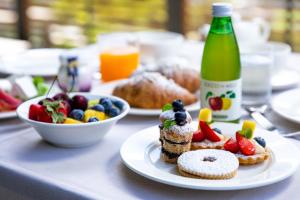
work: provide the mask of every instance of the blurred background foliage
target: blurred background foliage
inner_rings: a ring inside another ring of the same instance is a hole
[[[134,31],[151,29],[168,30],[171,24],[177,23],[180,31],[188,38],[201,39],[198,30],[204,23],[210,23],[211,17],[211,4],[217,0],[75,0],[0,0],[0,36],[7,37],[26,39],[31,42],[33,47],[76,47],[95,42],[99,33],[115,31]],[[250,19],[254,17],[261,17],[265,19],[270,23],[272,30],[270,40],[287,42],[292,45],[294,51],[300,51],[300,0],[227,0],[227,2],[232,2],[235,10],[245,19]],[[176,9],[179,4],[180,7],[178,15],[171,14],[170,10]]]

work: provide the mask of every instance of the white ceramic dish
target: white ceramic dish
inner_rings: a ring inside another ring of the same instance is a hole
[[[290,90],[280,94],[274,98],[273,99],[271,105],[272,103],[272,109],[279,115],[289,120],[300,124],[300,109],[299,105],[300,101],[300,89],[293,89],[295,90]]]
[[[22,53],[4,56],[1,59],[0,72],[7,74],[29,75],[36,76],[54,76],[57,74],[60,64],[59,60],[59,56],[63,51],[63,49],[32,49]]]
[[[28,118],[28,114],[30,105],[37,102],[46,97],[40,97],[32,99],[23,103],[18,107],[17,111],[18,117],[35,128],[35,129],[45,141],[46,141],[57,146],[70,148],[88,146],[98,142],[104,137],[115,124],[118,120],[124,117],[128,112],[130,108],[127,102],[119,98],[113,96],[103,95],[95,95],[87,93],[70,93],[70,98],[74,95],[79,94],[83,95],[89,99],[99,99],[102,97],[108,97],[114,99],[120,100],[124,105],[122,112],[118,116],[101,121],[97,122],[80,124],[54,124],[35,121]]]
[[[100,93],[104,94],[111,95],[114,88],[114,87],[123,80],[116,80],[118,81],[114,81],[107,83],[100,84],[96,86],[94,86],[91,92],[91,93],[96,94]],[[131,107],[129,113],[127,113],[131,115],[146,116],[157,116],[161,114],[161,109],[147,109],[135,108]],[[201,106],[200,105],[200,101],[196,102],[196,103],[186,106],[185,107],[188,112],[192,112],[199,111]]]
[[[17,115],[16,111],[8,111],[6,112],[0,112],[0,119],[5,119],[17,117]]]
[[[120,151],[121,157],[125,165],[132,170],[140,175],[155,181],[162,183],[179,187],[203,190],[238,190],[258,187],[271,184],[282,180],[292,175],[297,169],[300,161],[294,157],[299,154],[299,149],[288,140],[277,134],[273,133],[257,128],[256,135],[264,137],[267,142],[268,147],[272,150],[271,158],[264,162],[264,163],[251,166],[239,166],[238,173],[234,178],[226,180],[216,180],[196,179],[180,176],[176,169],[176,165],[166,163],[160,159],[160,145],[158,141],[159,135],[159,130],[157,126],[155,126],[143,130],[129,137],[123,144]],[[234,134],[236,130],[241,129],[241,124],[223,123],[214,123],[214,126],[219,128],[228,134]],[[196,129],[197,122],[192,123]]]
[[[283,90],[295,87],[299,84],[300,78],[300,77],[299,73],[293,70],[286,69],[282,69],[284,70],[281,70],[277,73],[273,75],[272,76],[271,80],[272,90],[276,91]]]

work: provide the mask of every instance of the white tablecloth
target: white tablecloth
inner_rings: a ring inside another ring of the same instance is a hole
[[[129,136],[142,129],[158,124],[158,117],[147,117],[127,116],[119,122],[105,138],[98,144],[91,147],[78,149],[68,149],[58,148],[43,142],[37,133],[31,128],[25,129],[21,127],[17,130],[11,130],[12,127],[17,126],[22,123],[18,119],[4,120],[0,120],[0,199],[17,199],[20,197],[28,199],[101,199],[169,199],[173,200],[178,199],[228,199],[232,200],[237,199],[277,199],[288,200],[299,199],[298,195],[300,182],[300,169],[291,177],[283,181],[272,185],[254,189],[235,191],[226,191],[222,192],[210,191],[200,191],[173,187],[152,181],[138,175],[125,167],[121,160],[119,153],[120,146]],[[287,121],[271,112],[266,116],[285,132],[300,130],[300,125]],[[293,141],[300,149],[300,141],[294,140]],[[295,159],[299,159],[299,155],[295,155]]]
[[[210,198],[217,199],[298,199],[295,195],[298,191],[300,183],[300,170],[293,176],[279,183],[264,187],[255,189],[239,191],[216,192],[208,191],[200,191],[178,188],[157,183],[142,177],[129,170],[122,164],[119,153],[119,149],[124,140],[137,131],[158,123],[156,118],[127,116],[125,119],[121,120],[105,138],[98,144],[92,147],[77,149],[64,149],[55,147],[43,142],[36,132],[31,128],[14,132],[5,132],[1,130],[6,129],[13,124],[19,124],[18,120],[9,120],[1,121],[0,131],[0,185],[23,195],[38,199],[70,198],[125,199],[206,199]],[[287,131],[300,130],[300,126],[289,122],[271,113],[270,112],[269,118]],[[294,143],[300,147],[300,142],[295,140]],[[299,159],[299,155],[295,155],[295,159]]]

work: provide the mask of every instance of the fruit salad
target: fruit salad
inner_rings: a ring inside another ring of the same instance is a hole
[[[94,99],[88,100],[85,96],[81,95],[76,95],[71,98],[65,93],[60,93],[50,98],[46,98],[41,100],[36,104],[31,104],[29,108],[29,112],[28,117],[32,120],[48,123],[65,124],[73,124],[90,123],[95,122],[102,121],[106,119],[114,117],[120,114],[123,109],[124,105],[120,100],[113,99],[106,97],[99,99]]]

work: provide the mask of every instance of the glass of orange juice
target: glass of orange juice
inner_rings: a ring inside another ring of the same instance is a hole
[[[101,40],[101,34],[99,38],[100,52],[99,58],[100,60],[100,70],[102,77],[102,81],[107,82],[105,81],[110,81],[120,79],[127,78],[136,70],[139,65],[139,51],[137,39],[135,40],[134,34],[126,33],[113,33],[111,34],[106,34]]]

